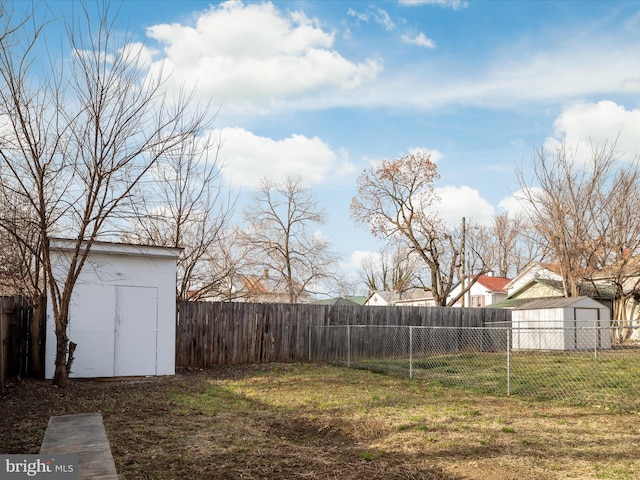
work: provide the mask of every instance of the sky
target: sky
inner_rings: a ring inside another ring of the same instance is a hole
[[[441,176],[436,185],[442,201],[440,214],[452,224],[459,224],[462,217],[487,225],[495,214],[515,208],[512,196],[519,188],[515,169],[527,170],[537,149],[564,141],[587,154],[589,144],[616,141],[621,162],[635,157],[640,149],[640,1],[470,1],[454,0],[338,1],[209,2],[205,1],[126,0],[119,5],[121,26],[130,30],[136,41],[143,42],[153,68],[164,65],[170,88],[193,86],[197,101],[208,102],[218,114],[210,132],[223,141],[220,156],[225,181],[240,192],[240,210],[264,175],[278,181],[289,175],[301,175],[327,213],[327,224],[318,227],[342,259],[341,270],[356,273],[361,258],[381,246],[365,227],[356,225],[348,213],[358,175],[377,161],[396,158],[418,150],[429,150]]]

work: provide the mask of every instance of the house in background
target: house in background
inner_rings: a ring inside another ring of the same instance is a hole
[[[237,302],[258,303],[290,303],[290,299],[288,287],[285,279],[278,275],[273,275],[268,268],[264,268],[262,275],[238,275],[233,279],[229,280],[229,285],[228,292],[223,296],[219,295],[207,297],[201,300],[205,301]],[[297,286],[297,297],[298,303],[311,303],[312,299],[310,293]]]
[[[507,296],[510,297],[517,291],[534,279],[548,279],[562,282],[562,277],[560,273],[560,269],[558,264],[545,263],[539,262],[531,262],[511,280],[504,287],[507,292]]]
[[[312,303],[319,305],[359,305],[363,305],[369,297],[363,296],[342,296],[340,297],[318,300]]]
[[[396,292],[388,291],[377,291],[372,293],[371,293],[364,303],[364,305],[369,306],[390,306],[394,305],[400,299],[400,295]]]
[[[518,308],[526,303],[536,299],[544,299],[564,297],[564,288],[561,280],[554,280],[547,278],[534,278],[515,291],[505,300],[498,305],[501,308]],[[598,284],[590,282],[584,282],[579,285],[581,294],[599,302],[612,312],[613,308],[614,288],[604,284]]]
[[[417,289],[403,295],[402,298],[396,301],[394,305],[401,306],[416,306],[435,307],[435,301],[431,292],[423,289]]]
[[[176,310],[176,264],[182,249],[103,242],[95,242],[92,246],[86,263],[76,283],[71,299],[67,337],[77,345],[69,377],[77,378],[170,375],[175,374]],[[75,244],[75,240],[51,239],[50,245],[52,266],[55,277],[64,279]],[[55,368],[56,338],[52,307],[49,299],[46,322],[45,379],[53,378]]]
[[[480,308],[501,302],[506,299],[508,295],[505,287],[511,280],[507,278],[493,276],[491,273],[486,275],[470,276],[467,281],[469,285],[473,279],[477,279],[464,296],[464,302],[462,298],[457,301],[454,307],[463,307],[463,302],[465,307],[476,308]],[[452,290],[448,297],[449,299],[454,298],[462,291],[462,286],[459,282]]]
[[[517,309],[534,300],[550,299],[564,297],[564,288],[558,265],[538,262],[532,262],[527,267],[504,287],[508,292],[506,299],[490,306],[497,308]],[[579,286],[581,294],[599,302],[607,308],[609,312],[613,312],[614,288],[603,282],[583,281]]]
[[[396,292],[386,291],[378,291],[374,292],[368,297],[364,303],[364,305],[373,306],[427,306],[432,307],[436,305],[431,292],[421,289],[416,289],[400,294]]]

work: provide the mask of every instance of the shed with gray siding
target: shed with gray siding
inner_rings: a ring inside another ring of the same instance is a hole
[[[610,329],[610,316],[609,309],[600,303],[588,297],[564,297],[540,299],[533,300],[512,311],[512,349],[517,350],[582,350],[607,349],[611,348]]]

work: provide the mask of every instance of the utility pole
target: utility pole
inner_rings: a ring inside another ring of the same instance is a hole
[[[462,295],[461,299],[462,301],[461,306],[465,308],[465,299],[466,295],[465,290],[465,278],[466,274],[465,269],[465,240],[466,232],[465,217],[462,217],[462,235],[461,258],[461,267],[462,265],[461,274],[461,289]]]

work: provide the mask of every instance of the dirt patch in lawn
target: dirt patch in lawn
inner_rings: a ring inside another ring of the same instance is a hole
[[[424,382],[322,365],[269,365],[228,368],[198,372],[181,372],[172,378],[108,381],[72,381],[66,389],[51,388],[49,381],[11,381],[4,396],[0,397],[0,453],[37,453],[50,416],[101,411],[121,479],[494,479],[637,478],[640,464],[636,454],[640,445],[640,418],[635,412],[610,412],[596,406],[573,408],[560,405],[532,403],[517,399],[478,396],[470,392],[442,389]]]

